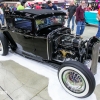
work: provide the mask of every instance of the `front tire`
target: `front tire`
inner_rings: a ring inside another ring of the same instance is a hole
[[[86,66],[79,62],[75,61],[69,61],[63,64],[62,65],[59,69],[58,72],[58,77],[61,84],[66,91],[72,95],[76,97],[83,98],[90,96],[93,92],[95,88],[95,80],[93,74],[91,72]]]
[[[8,54],[8,41],[2,32],[1,34],[0,32],[0,55],[4,56]]]

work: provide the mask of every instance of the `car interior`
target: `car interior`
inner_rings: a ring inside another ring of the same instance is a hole
[[[32,24],[31,20],[20,18],[15,18],[15,28],[23,29],[24,30],[28,30],[32,31]]]

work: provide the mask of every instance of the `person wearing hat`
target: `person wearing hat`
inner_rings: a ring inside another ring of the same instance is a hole
[[[2,8],[2,4],[0,4],[0,18],[2,23],[2,27],[4,24],[4,13]]]
[[[48,1],[47,4],[48,5],[46,9],[57,10],[57,8],[54,4],[53,5],[51,1]]]

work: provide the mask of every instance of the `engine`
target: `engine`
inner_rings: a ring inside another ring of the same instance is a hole
[[[59,60],[63,62],[67,60],[71,60],[69,59],[76,60],[81,62],[85,62],[83,61],[87,58],[85,57],[89,57],[87,55],[87,47],[86,49],[87,45],[87,41],[84,41],[78,36],[75,37],[73,34],[64,34],[59,36],[55,38],[54,39],[54,44],[53,42],[54,46],[53,45],[54,49],[54,55],[53,53],[54,59]]]

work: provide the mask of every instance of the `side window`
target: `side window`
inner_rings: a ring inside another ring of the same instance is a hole
[[[14,21],[15,25],[15,29],[16,28],[24,30],[32,31],[32,24],[31,20],[22,18],[15,18]]]
[[[42,29],[40,28],[44,27],[45,24],[44,19],[37,19],[36,22],[37,29]]]

